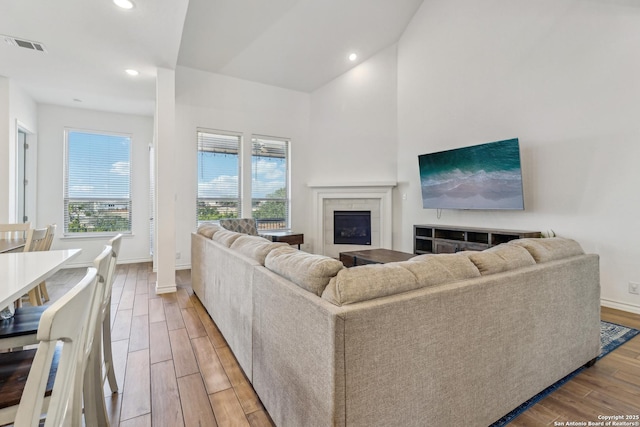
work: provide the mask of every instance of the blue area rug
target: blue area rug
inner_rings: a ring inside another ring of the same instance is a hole
[[[598,359],[600,359],[627,341],[640,334],[639,330],[634,329],[608,322],[601,321],[601,341],[602,351]],[[506,425],[541,400],[562,386],[585,368],[581,367],[525,402],[493,424],[489,427],[500,427]]]

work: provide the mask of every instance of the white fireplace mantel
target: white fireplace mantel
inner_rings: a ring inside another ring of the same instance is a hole
[[[339,199],[374,199],[379,201],[380,207],[379,225],[380,241],[376,247],[392,249],[392,190],[398,184],[395,182],[368,182],[364,183],[311,183],[307,186],[313,190],[313,205],[315,234],[317,245],[315,253],[325,254],[325,239],[324,208],[326,200]]]
[[[327,183],[311,183],[307,184],[308,187],[314,189],[325,189],[348,188],[367,188],[372,187],[391,188],[397,186],[397,182],[387,181],[382,181],[380,182],[349,182]]]

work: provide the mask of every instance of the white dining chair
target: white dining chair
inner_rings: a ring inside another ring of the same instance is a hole
[[[98,426],[108,426],[109,422],[104,400],[103,385],[107,377],[114,393],[118,392],[111,349],[110,308],[112,287],[115,276],[115,269],[118,255],[120,251],[121,233],[109,241],[110,245],[105,246],[103,251],[94,261],[94,267],[97,272],[96,286],[99,290],[97,297],[100,301],[92,315],[96,318],[95,327],[89,345],[86,350],[88,363],[84,380],[84,411],[87,425]],[[40,307],[23,307],[17,310],[13,320],[6,325],[0,324],[0,348],[9,348],[23,346],[35,343],[34,335],[41,315],[45,306]],[[104,359],[106,378],[102,376]]]
[[[0,238],[5,239],[27,239],[27,233],[31,228],[30,221],[25,223],[0,224]]]
[[[41,246],[40,250],[45,251],[49,251],[52,245],[57,226],[56,224],[50,224],[47,229],[45,240]],[[44,304],[50,300],[45,280],[39,284],[37,288],[41,299]]]
[[[104,292],[97,313],[97,319],[92,346],[89,350],[89,358],[84,380],[84,407],[86,420],[88,425],[103,427],[110,425],[105,404],[103,366],[110,383],[113,393],[118,392],[111,352],[110,316],[106,317],[110,313],[111,293],[115,268],[120,248],[121,234],[108,241],[110,245],[104,246],[111,252],[107,263],[104,262],[104,258],[98,257],[94,262],[94,266],[98,271],[98,281],[104,283]]]
[[[30,229],[27,233],[26,243],[23,250],[25,252],[33,252],[46,250],[47,238],[48,228],[38,228],[34,229]],[[40,286],[37,286],[28,292],[29,303],[33,306],[39,306],[43,304],[43,299],[40,290]],[[21,301],[18,301],[18,305],[21,305]]]
[[[103,358],[105,367],[106,377],[109,383],[112,393],[118,393],[118,387],[113,362],[111,336],[111,301],[113,285],[116,275],[116,268],[121,246],[122,234],[118,234],[110,240],[108,244],[112,247],[112,255],[108,275],[106,294],[107,300],[103,303],[102,320],[102,338]]]
[[[46,242],[47,232],[49,230],[45,227],[43,228],[32,228],[27,231],[26,243],[23,249],[23,252],[33,252],[42,250]]]
[[[3,391],[0,395],[0,424],[14,423],[15,427],[30,427],[39,425],[42,414],[46,414],[45,427],[63,425],[66,419],[73,426],[79,426],[82,414],[81,397],[82,380],[86,363],[86,346],[93,333],[96,319],[92,314],[97,312],[97,296],[101,290],[96,286],[97,272],[96,268],[89,268],[86,275],[77,285],[46,309],[41,318],[37,336],[39,343],[37,350],[34,349],[0,354],[0,364],[3,368],[1,374],[0,382],[3,386]],[[55,372],[53,379],[50,372]]]

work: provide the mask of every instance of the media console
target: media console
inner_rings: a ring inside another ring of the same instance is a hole
[[[541,233],[537,231],[491,229],[450,226],[428,225],[414,225],[414,240],[413,251],[415,254],[436,253],[453,253],[465,250],[483,250],[514,239],[536,237],[540,237]]]

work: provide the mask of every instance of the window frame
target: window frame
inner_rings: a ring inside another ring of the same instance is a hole
[[[129,235],[133,235],[133,217],[132,176],[133,134],[129,133],[110,131],[101,131],[71,127],[64,127],[64,150],[63,187],[63,238],[101,238],[113,236],[118,234]],[[129,143],[127,152],[128,154],[128,198],[120,198],[116,197],[112,198],[80,197],[69,197],[69,174],[70,170],[69,163],[69,136],[73,133],[77,133],[127,138]],[[74,202],[91,202],[98,203],[103,202],[126,203],[128,211],[128,230],[104,231],[69,231],[68,227],[71,221],[69,215],[69,205]]]
[[[196,218],[196,227],[203,223],[218,223],[219,219],[206,219],[200,220],[199,207],[201,200],[214,201],[235,201],[235,198],[201,198],[199,194],[199,181],[198,174],[200,173],[199,158],[201,150],[200,147],[200,134],[205,133],[213,135],[217,135],[236,138],[238,139],[238,151],[237,155],[238,159],[237,194],[237,218],[242,218],[243,214],[243,194],[242,190],[243,180],[243,169],[242,165],[244,136],[241,132],[227,131],[223,130],[197,127],[196,132]]]
[[[265,198],[253,197],[253,179],[251,179],[251,184],[250,201],[252,218],[254,215],[254,201],[270,202],[271,201],[279,201],[284,202],[285,206],[284,227],[270,227],[265,223],[260,224],[260,219],[256,218],[258,231],[279,231],[291,229],[291,175],[291,138],[270,136],[261,134],[251,134],[251,174],[254,174],[253,165],[253,160],[254,156],[261,157],[254,154],[254,142],[257,140],[263,140],[267,141],[280,142],[285,144],[285,169],[284,173],[285,177],[285,198]]]

